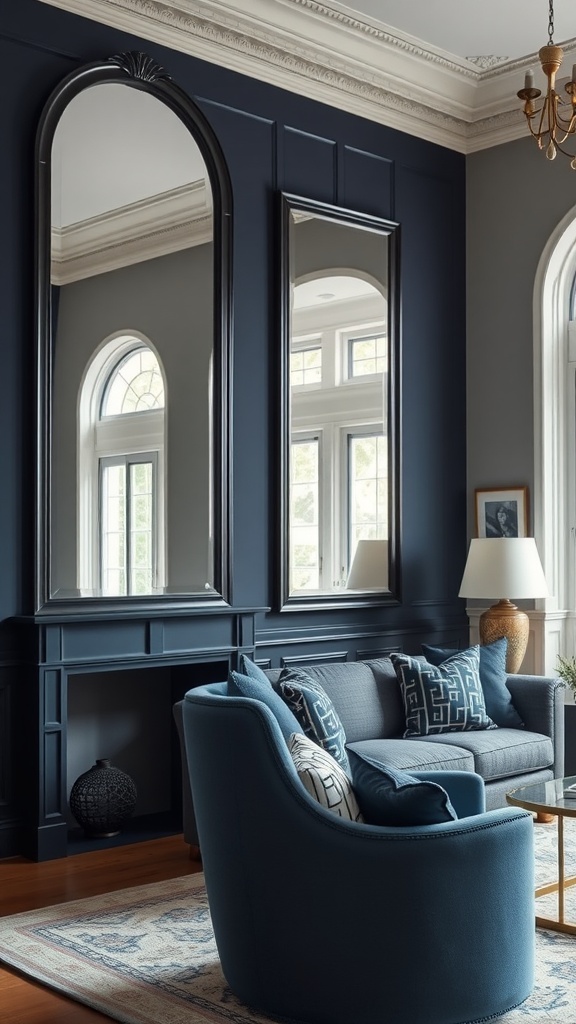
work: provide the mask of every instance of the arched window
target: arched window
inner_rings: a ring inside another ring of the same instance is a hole
[[[576,309],[575,292],[576,270],[576,207],[564,217],[553,233],[542,255],[537,273],[534,297],[535,347],[534,375],[535,453],[534,532],[542,558],[550,595],[543,604],[542,629],[535,634],[540,637],[540,648],[535,650],[535,670],[555,674],[558,654],[576,653]]]
[[[159,359],[148,340],[132,334],[122,334],[106,341],[92,359],[85,373],[79,401],[78,455],[79,487],[80,591],[105,596],[130,596],[157,593],[165,586],[165,491],[164,487],[166,394],[164,376]]]

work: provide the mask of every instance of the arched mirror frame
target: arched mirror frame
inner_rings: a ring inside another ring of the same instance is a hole
[[[36,232],[35,246],[36,300],[37,469],[36,488],[36,614],[61,615],[66,613],[119,611],[148,613],[156,609],[226,606],[231,600],[231,494],[229,465],[230,435],[231,312],[232,190],[224,155],[212,128],[199,108],[156,61],[144,53],[133,51],[82,66],[63,79],[51,94],[42,112],[36,136],[35,163],[35,198]],[[190,132],[204,159],[210,180],[213,204],[214,279],[213,471],[214,589],[210,591],[130,597],[76,597],[63,600],[51,596],[51,464],[54,337],[51,286],[51,155],[54,136],[60,118],[68,103],[83,90],[102,83],[116,83],[143,90],[160,101],[176,114]]]
[[[287,193],[279,193],[280,255],[280,291],[279,302],[280,322],[278,407],[279,411],[278,480],[279,505],[277,542],[278,564],[278,607],[280,611],[320,610],[398,604],[400,600],[401,575],[400,554],[401,549],[400,520],[401,496],[400,471],[400,272],[400,229],[398,224],[384,219]],[[291,227],[293,215],[298,212],[304,215],[321,217],[339,224],[380,233],[388,239],[388,264],[386,282],[388,305],[388,351],[389,369],[384,401],[388,442],[388,502],[389,546],[388,589],[380,591],[349,591],[310,593],[290,593],[290,468],[291,422],[290,361],[292,326],[292,276]]]

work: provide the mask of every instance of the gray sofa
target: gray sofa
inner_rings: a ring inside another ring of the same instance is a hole
[[[506,805],[505,793],[519,786],[560,777],[564,775],[564,685],[560,679],[526,675],[509,675],[507,681],[514,705],[524,723],[524,728],[505,728],[449,733],[436,736],[403,738],[405,719],[401,695],[395,672],[389,657],[366,661],[301,665],[302,669],[322,685],[330,697],[343,724],[349,749],[363,752],[382,763],[404,770],[455,770],[476,772],[484,779],[487,810]],[[198,845],[182,729],[182,701],[174,705],[174,715],[181,742],[182,758],[184,838],[193,847]],[[280,674],[280,669],[270,669],[265,671],[273,686]]]

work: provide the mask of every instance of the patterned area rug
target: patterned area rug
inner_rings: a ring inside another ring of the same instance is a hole
[[[269,1024],[269,1019],[251,1011],[231,994],[222,975],[214,940],[202,874],[195,874],[0,919],[0,961],[42,983],[127,1024]],[[536,930],[536,984],[532,996],[518,1008],[492,1020],[492,1024],[576,1024],[576,937],[547,930]],[[556,877],[556,825],[535,825],[537,881],[543,883]],[[576,874],[576,820],[566,822],[566,849],[568,870]],[[539,914],[555,915],[555,896],[539,900]],[[576,920],[576,885],[567,898],[567,919]]]

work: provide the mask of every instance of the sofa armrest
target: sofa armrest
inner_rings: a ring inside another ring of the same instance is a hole
[[[554,750],[554,777],[559,778],[564,775],[564,697],[565,687],[562,679],[532,675],[521,675],[509,674],[507,678],[507,686],[510,691],[514,705],[523,721],[527,730],[547,735],[552,739]]]
[[[420,771],[410,771],[410,775],[421,780],[435,782],[445,789],[456,812],[458,819],[483,813],[486,811],[485,786],[482,777],[474,772],[439,770]]]

